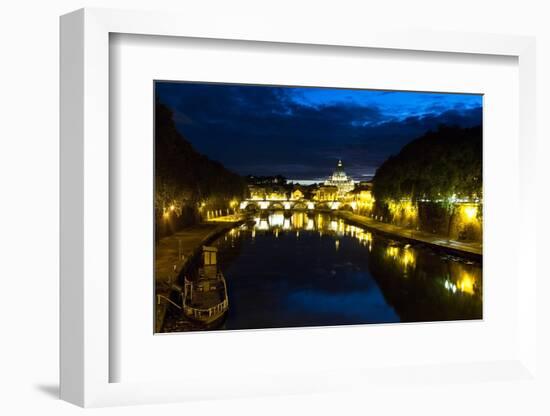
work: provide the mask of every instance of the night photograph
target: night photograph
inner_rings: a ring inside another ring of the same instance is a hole
[[[231,330],[444,321],[478,320],[483,318],[482,273],[483,208],[482,147],[483,95],[474,94],[158,81],[154,82],[154,103],[155,333],[213,330]]]

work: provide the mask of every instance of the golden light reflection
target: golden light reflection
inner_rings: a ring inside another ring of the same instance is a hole
[[[398,257],[399,253],[399,248],[395,246],[389,246],[388,248],[387,246],[386,252],[387,256],[388,256],[395,259]]]
[[[294,213],[292,216],[292,224],[294,227],[295,228],[299,229],[303,228],[304,224],[304,220],[305,214],[303,213]]]
[[[402,254],[401,261],[401,262],[405,268],[406,267],[410,265],[414,265],[415,262],[415,258],[411,250],[407,249],[405,249]]]
[[[252,225],[254,232],[272,230],[277,237],[281,231],[285,232],[292,231],[296,232],[296,237],[299,237],[301,230],[313,231],[317,231],[321,237],[326,232],[340,236],[350,237],[356,240],[371,251],[372,249],[373,234],[360,227],[347,223],[341,219],[331,219],[327,216],[322,214],[308,214],[304,212],[295,212],[290,217],[281,211],[270,214],[267,218],[255,217]],[[412,264],[414,259],[413,255],[405,252],[403,261],[405,265]]]
[[[284,225],[285,219],[283,214],[281,213],[274,213],[268,217],[270,226],[273,227],[281,227]]]
[[[260,230],[264,231],[269,230],[269,224],[267,220],[268,219],[260,219],[260,221],[256,223],[257,225],[257,229]]]
[[[458,261],[449,262],[449,275],[444,283],[444,287],[452,293],[463,293],[474,296],[479,289],[481,284],[481,268],[476,268]]]
[[[386,249],[386,256],[394,261],[404,269],[405,272],[407,269],[415,266],[416,262],[416,252],[411,247],[407,246],[403,247],[393,246],[388,246]]]
[[[474,294],[474,290],[475,280],[470,274],[464,271],[460,279],[456,284],[457,288],[463,292],[470,294]]]
[[[425,265],[424,261],[420,262],[418,250],[413,246],[401,242],[392,242],[389,246],[382,240],[377,244],[377,240],[372,233],[362,228],[346,222],[340,218],[326,214],[299,212],[294,212],[291,216],[281,210],[267,215],[259,215],[242,226],[244,230],[252,231],[252,238],[256,238],[256,233],[270,230],[277,239],[280,233],[287,237],[294,234],[298,239],[303,229],[313,232],[318,232],[321,239],[324,233],[332,237],[330,243],[334,242],[334,250],[339,251],[342,247],[345,238],[356,240],[365,250],[377,252],[377,247],[382,251],[382,255],[386,260],[387,264],[392,266],[405,279],[410,279],[416,275],[417,264]],[[444,286],[443,290],[451,296],[479,296],[481,289],[481,268],[473,262],[457,259],[449,256],[449,260],[444,260],[439,272],[433,271],[442,279],[438,283]],[[473,217],[472,222],[477,221],[478,207],[471,204],[465,205],[460,208],[460,215]],[[228,235],[234,240],[236,231],[232,230]],[[169,207],[165,212],[170,213]]]
[[[283,230],[290,230],[291,228],[291,222],[289,218],[285,218],[284,221],[283,226]]]

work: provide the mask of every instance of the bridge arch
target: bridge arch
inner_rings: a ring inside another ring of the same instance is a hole
[[[269,207],[269,208],[273,210],[284,210],[285,208],[283,202],[275,201],[273,203],[272,201]]]
[[[331,201],[325,201],[317,203],[316,208],[319,209],[329,210],[331,207]]]
[[[345,204],[341,206],[338,208],[341,210],[352,212],[354,211],[354,210],[353,206],[349,204]]]
[[[258,204],[256,202],[252,201],[246,201],[246,204],[243,209],[245,210],[243,211],[250,213],[258,211],[260,208]]]

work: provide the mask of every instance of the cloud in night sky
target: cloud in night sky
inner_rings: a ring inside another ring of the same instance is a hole
[[[320,179],[330,175],[339,157],[343,160],[347,172],[357,179],[373,174],[378,166],[391,155],[397,153],[405,144],[442,124],[469,127],[482,124],[482,95],[452,94],[318,88],[307,88],[187,83],[156,82],[156,93],[160,101],[173,110],[175,125],[185,138],[200,152],[240,174],[269,175],[280,174],[292,179]]]

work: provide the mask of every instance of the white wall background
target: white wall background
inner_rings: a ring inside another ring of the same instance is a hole
[[[0,79],[0,180],[2,195],[0,206],[0,312],[2,341],[0,345],[0,414],[74,414],[83,411],[56,399],[58,380],[58,95],[58,16],[83,6],[175,10],[205,16],[220,12],[230,20],[234,16],[268,14],[283,25],[299,24],[307,31],[309,26],[383,25],[448,30],[537,35],[538,61],[539,204],[539,266],[542,270],[548,245],[540,236],[549,234],[546,210],[548,203],[548,167],[550,128],[546,119],[550,114],[550,32],[545,1],[414,0],[376,1],[269,1],[99,0],[78,1],[60,0],[13,0],[3,3],[0,13],[1,48]],[[189,414],[301,414],[458,414],[550,414],[546,397],[550,387],[534,389],[529,385],[496,384],[455,385],[420,387],[404,391],[398,387],[388,387],[387,394],[372,397],[367,390],[361,397],[345,394],[238,400],[92,410],[98,414],[135,415],[163,412]],[[549,304],[544,297],[550,286],[546,281],[538,287],[539,296],[541,349],[539,359],[549,375]]]

